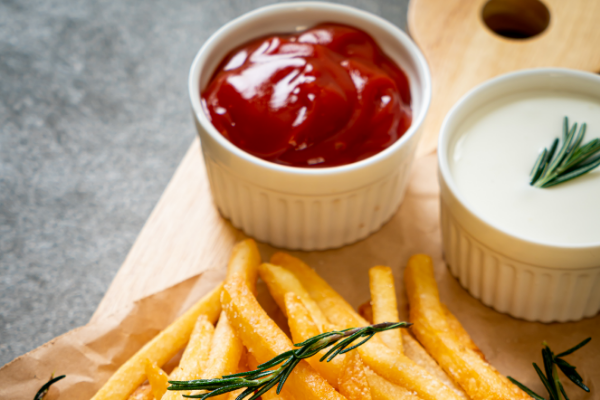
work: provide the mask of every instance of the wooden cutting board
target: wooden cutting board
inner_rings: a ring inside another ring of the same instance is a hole
[[[433,81],[433,100],[424,128],[424,136],[419,151],[421,157],[436,150],[437,137],[443,118],[454,103],[471,88],[488,79],[503,73],[524,68],[555,66],[573,68],[596,72],[600,71],[600,0],[543,0],[550,12],[550,24],[543,33],[533,38],[521,40],[510,39],[497,35],[484,24],[481,15],[485,0],[413,0],[410,4],[408,19],[410,33],[422,50],[430,65]],[[110,314],[133,301],[162,290],[215,266],[224,266],[232,245],[244,236],[219,215],[213,204],[198,141],[196,138],[145,225],[112,283],[92,319],[97,319]],[[502,0],[499,9],[509,9],[518,3],[527,4],[534,0]]]
[[[600,73],[600,1],[590,0],[542,0],[551,15],[549,25],[541,34],[527,39],[510,39],[497,34],[487,27],[481,13],[488,0],[411,0],[408,15],[408,27],[412,37],[424,53],[431,69],[433,92],[431,107],[424,125],[424,135],[419,150],[420,154],[432,152],[437,148],[437,138],[443,119],[452,106],[470,89],[491,78],[514,70],[543,67],[564,67]],[[497,11],[497,17],[515,12],[517,17],[534,24],[535,10],[531,4],[538,0],[492,0]]]

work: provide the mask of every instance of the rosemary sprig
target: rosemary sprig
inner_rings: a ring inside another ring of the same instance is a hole
[[[397,323],[382,323],[359,328],[353,328],[337,331],[325,332],[293,346],[300,348],[287,351],[260,365],[253,371],[223,376],[222,378],[185,381],[169,381],[170,385],[167,390],[208,390],[208,393],[193,395],[183,395],[184,397],[205,399],[240,389],[247,388],[235,400],[241,400],[251,396],[248,400],[255,400],[276,385],[278,394],[292,371],[301,360],[313,356],[322,350],[331,347],[328,351],[320,360],[329,362],[336,356],[350,351],[360,346],[372,338],[376,333],[394,329],[410,327],[411,323],[401,322]],[[358,343],[353,343],[360,338],[365,338]]]
[[[62,375],[55,378],[53,373],[48,382],[43,385],[36,394],[33,400],[43,400],[45,397],[51,385],[62,379],[66,377],[66,375]]]
[[[542,356],[544,364],[545,376],[536,363],[532,363],[537,373],[549,394],[549,400],[569,400],[558,374],[559,368],[564,374],[568,378],[578,386],[587,392],[591,390],[584,384],[581,376],[576,371],[576,367],[565,361],[562,357],[571,354],[585,345],[592,339],[588,338],[579,344],[568,350],[556,355],[552,352],[546,342],[543,342]],[[530,396],[536,400],[546,400],[545,398],[537,394],[527,387],[510,376],[507,378],[524,391]]]
[[[542,188],[547,188],[562,183],[580,176],[592,170],[600,165],[600,139],[594,139],[584,145],[581,145],[588,125],[583,122],[577,134],[577,122],[569,129],[568,117],[564,117],[562,144],[558,149],[559,141],[558,137],[554,140],[549,150],[545,149],[539,155],[534,165],[530,174],[531,179],[530,185]]]

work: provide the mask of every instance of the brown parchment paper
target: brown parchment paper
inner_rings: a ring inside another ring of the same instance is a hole
[[[439,195],[436,174],[437,163],[435,153],[416,159],[406,196],[397,214],[381,230],[365,240],[340,249],[317,252],[290,252],[313,267],[355,307],[369,299],[368,269],[375,265],[389,265],[394,271],[402,316],[406,318],[407,307],[402,278],[404,266],[411,255],[418,252],[431,255],[434,259],[441,298],[461,321],[491,363],[504,374],[513,376],[544,396],[545,392],[531,365],[532,361],[541,364],[541,344],[545,339],[556,352],[563,351],[589,336],[594,338],[586,347],[568,358],[574,364],[591,390],[591,394],[587,394],[568,382],[565,387],[572,400],[600,399],[600,316],[573,323],[545,324],[521,321],[494,311],[470,296],[449,273],[442,258],[439,218]],[[39,387],[46,382],[51,373],[68,375],[51,389],[48,399],[89,399],[118,367],[147,341],[221,280],[225,271],[225,265],[220,265],[197,276],[140,300],[107,317],[94,320],[84,327],[73,330],[18,358],[0,369],[0,399],[32,399]],[[259,300],[268,313],[285,329],[285,320],[270,297],[264,285],[259,283]],[[267,260],[278,249],[259,243],[262,259]]]

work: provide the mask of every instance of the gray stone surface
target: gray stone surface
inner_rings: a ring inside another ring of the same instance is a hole
[[[252,9],[272,2],[259,0],[96,1],[72,0],[32,1],[4,0],[0,2],[0,365],[88,321],[194,136],[186,89],[188,68],[195,54],[207,37],[224,23]],[[407,0],[353,0],[341,2],[378,14],[405,29]]]

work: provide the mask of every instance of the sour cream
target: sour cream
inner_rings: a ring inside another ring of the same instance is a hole
[[[570,127],[573,123],[587,123],[587,131],[583,143],[600,136],[600,97],[596,98],[569,92],[548,89],[522,92],[501,97],[481,107],[462,122],[449,148],[449,165],[451,173],[459,191],[472,210],[489,223],[515,236],[536,242],[565,245],[580,245],[600,242],[600,168],[575,179],[550,188],[540,189],[529,185],[531,169],[539,154],[545,147],[549,147],[555,138],[562,138],[563,117],[568,115]]]

